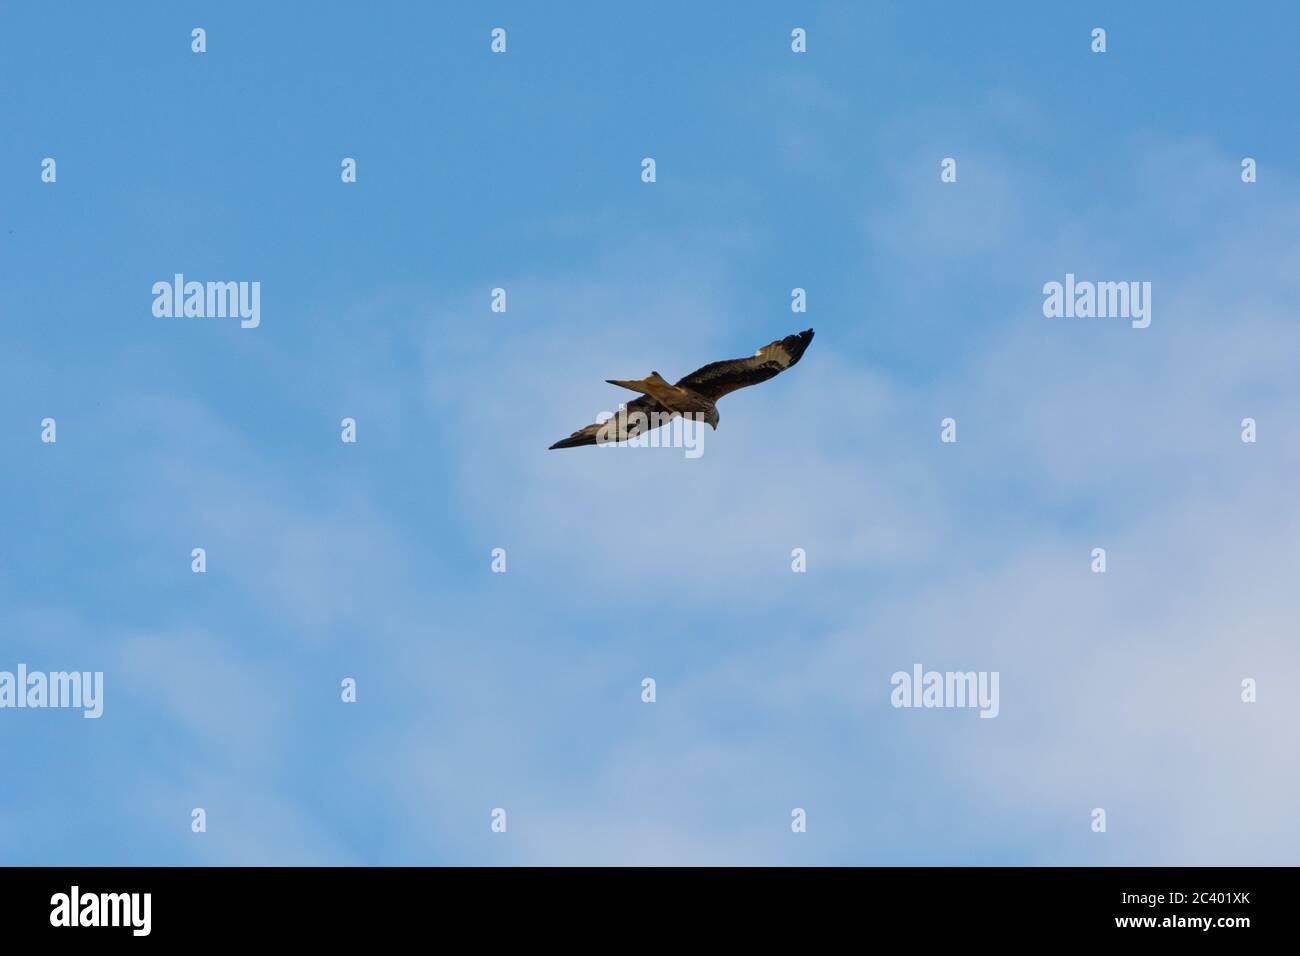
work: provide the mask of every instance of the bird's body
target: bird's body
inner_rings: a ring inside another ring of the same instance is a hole
[[[632,381],[626,380],[607,380],[608,383],[639,392],[655,400],[661,408],[683,415],[703,415],[708,417],[716,413],[716,403],[708,397],[681,385],[670,385],[656,370],[644,379]]]
[[[670,385],[657,371],[640,380],[606,380],[610,383],[642,393],[641,397],[627,404],[626,409],[609,421],[593,423],[550,447],[556,449],[624,441],[665,424],[674,417],[689,416],[706,422],[716,429],[719,419],[716,404],[717,400],[735,390],[765,381],[797,363],[813,338],[813,330],[809,329],[773,342],[756,352],[753,357],[710,363]]]

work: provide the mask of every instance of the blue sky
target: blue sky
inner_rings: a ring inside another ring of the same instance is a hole
[[[1279,1],[1239,16],[1176,4],[1003,4],[995,11],[938,4],[379,5],[132,4],[123,8],[5,5],[0,11],[0,444],[0,669],[103,670],[105,714],[0,709],[0,862],[27,864],[539,864],[556,863],[1237,864],[1298,862],[1296,506],[1300,155],[1294,47],[1300,11]],[[810,325],[818,337],[797,369],[727,400],[698,460],[673,449],[545,449],[622,398],[603,380],[660,370],[671,379]],[[174,275],[261,282],[261,325],[153,317],[151,287]],[[1001,673],[1001,714],[891,708],[890,675],[913,666]],[[1153,283],[1152,324],[1043,317],[1041,289],[1065,276]],[[808,314],[790,313],[791,288],[807,288]],[[191,548],[207,548],[208,573],[190,573]],[[489,53],[491,28],[507,29],[507,53]],[[342,417],[357,419],[358,443],[338,440]],[[491,808],[508,810],[507,833],[489,831]],[[491,288],[507,289],[508,312],[489,311]],[[958,160],[957,183],[939,182],[942,158]],[[808,53],[790,52],[792,28],[808,30]],[[1107,574],[1090,572],[1092,548],[1107,548]],[[340,182],[342,157],[357,159],[358,182]],[[940,443],[939,420],[952,416],[959,441]],[[57,444],[40,443],[44,417],[58,420]],[[1241,158],[1257,159],[1258,182],[1241,182]],[[807,809],[808,832],[790,832],[793,807]],[[358,680],[358,703],[338,699],[346,676]],[[206,809],[207,833],[190,832],[191,808]],[[1246,416],[1259,422],[1258,443],[1239,440]],[[1095,26],[1107,29],[1107,53],[1089,51]],[[794,547],[807,550],[808,573],[790,572]],[[641,703],[642,678],[657,680],[658,701]],[[1258,702],[1240,701],[1242,679],[1258,681]],[[656,158],[657,183],[640,181],[644,156]],[[41,182],[42,158],[57,159],[57,182]]]

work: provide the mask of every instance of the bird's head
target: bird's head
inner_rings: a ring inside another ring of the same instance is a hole
[[[717,427],[720,419],[716,406],[714,406],[709,411],[705,419],[705,420],[715,431]]]

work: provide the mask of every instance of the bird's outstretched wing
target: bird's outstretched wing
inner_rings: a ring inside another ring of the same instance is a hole
[[[809,329],[773,342],[761,349],[752,357],[714,362],[691,373],[677,382],[677,386],[687,388],[714,401],[733,391],[765,381],[797,363],[813,338],[813,330]]]
[[[616,414],[613,422],[596,422],[575,432],[569,437],[552,444],[550,450],[608,443],[627,440],[649,430],[655,413],[667,415],[668,411],[655,400],[647,395],[626,403],[626,414]]]

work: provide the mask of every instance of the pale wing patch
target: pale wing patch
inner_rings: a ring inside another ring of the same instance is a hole
[[[791,357],[788,351],[784,348],[781,339],[771,343],[755,353],[755,358],[762,358],[769,361],[776,361],[784,368],[789,366]]]

